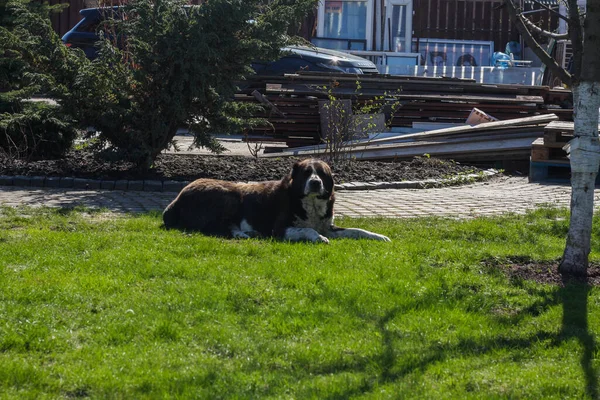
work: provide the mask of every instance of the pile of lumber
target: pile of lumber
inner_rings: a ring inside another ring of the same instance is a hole
[[[391,127],[411,127],[413,123],[428,122],[463,123],[475,107],[501,120],[515,119],[547,114],[556,114],[562,120],[571,120],[573,109],[560,107],[569,103],[570,91],[537,86],[490,84],[477,83],[469,79],[413,77],[386,75],[355,75],[312,73],[267,77],[254,77],[242,84],[243,89],[234,97],[241,102],[260,102],[265,105],[263,113],[255,116],[268,119],[271,125],[257,128],[248,133],[248,141],[284,141],[291,147],[321,143],[321,132],[318,101],[333,97],[340,99],[351,99],[354,104],[376,101],[384,102],[391,101],[399,103],[400,107],[391,115],[386,116],[391,119]]]
[[[531,153],[532,143],[543,133],[547,124],[560,118],[554,114],[543,115],[482,123],[474,126],[466,125],[414,133],[403,134],[377,139],[358,140],[348,144],[343,149],[348,157],[364,160],[408,159],[427,154],[433,157],[451,159],[461,162],[470,163],[487,163],[491,161],[528,161]],[[290,149],[284,152],[268,154],[263,157],[300,156],[323,156],[327,154],[328,150],[326,145],[316,145]]]
[[[535,182],[549,180],[563,180],[570,179],[570,163],[565,147],[574,135],[574,123],[563,121],[553,121],[545,127],[542,137],[537,138],[532,145],[529,172],[529,182]]]

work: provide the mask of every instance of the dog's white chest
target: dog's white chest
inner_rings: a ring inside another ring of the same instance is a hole
[[[314,196],[307,196],[301,200],[302,206],[306,213],[306,219],[296,217],[294,224],[295,227],[312,228],[322,233],[328,230],[332,222],[332,218],[325,218],[327,211],[327,200],[319,199]]]

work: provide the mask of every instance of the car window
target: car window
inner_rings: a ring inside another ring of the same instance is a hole
[[[288,56],[289,57],[284,57],[272,63],[265,68],[263,72],[275,74],[294,73],[300,71],[312,71],[321,70],[315,64],[309,61],[300,58]]]

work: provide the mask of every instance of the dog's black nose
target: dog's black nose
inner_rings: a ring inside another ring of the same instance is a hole
[[[314,179],[309,181],[309,186],[311,191],[319,191],[321,188],[321,181],[319,180]]]

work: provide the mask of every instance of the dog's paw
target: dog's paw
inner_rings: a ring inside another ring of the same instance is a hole
[[[380,234],[372,233],[371,239],[374,240],[387,242],[391,242],[391,239],[388,237]]]
[[[249,239],[252,237],[247,234],[241,231],[236,231],[232,232],[232,237],[235,239]]]
[[[329,244],[329,240],[328,238],[324,236],[319,234],[318,236],[313,239],[313,243],[322,243]]]
[[[311,228],[301,228],[291,227],[286,229],[284,239],[291,241],[302,241],[316,243],[329,243],[329,239],[321,234],[315,230]]]

